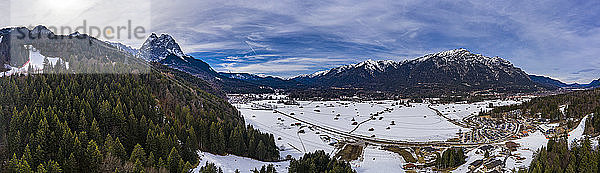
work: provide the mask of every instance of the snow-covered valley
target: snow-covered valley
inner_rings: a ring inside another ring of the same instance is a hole
[[[461,122],[466,118],[493,109],[488,106],[501,106],[515,104],[519,104],[524,100],[494,100],[472,103],[434,104],[428,102],[418,103],[410,103],[406,101],[383,100],[377,101],[304,101],[284,102],[285,96],[278,96],[271,100],[260,100],[233,104],[242,114],[246,123],[264,132],[272,133],[279,148],[281,158],[299,158],[305,153],[323,150],[333,156],[340,152],[346,143],[361,143],[353,135],[359,137],[376,141],[401,141],[423,143],[447,142],[460,138],[460,134],[473,129],[462,127],[448,120]],[[410,163],[398,153],[386,150],[383,143],[367,142],[358,159],[349,161],[353,168],[360,172],[375,172],[406,171],[405,166]],[[287,172],[288,161],[270,163],[232,156],[218,156],[207,153],[199,153],[202,160],[201,165],[206,162],[213,162],[222,167],[225,172],[231,172],[239,168],[242,172],[268,164],[274,164],[276,169],[280,172]],[[519,161],[507,159],[507,168],[512,168],[526,166],[530,163],[534,151],[545,144],[547,140],[541,132],[536,132],[528,136],[517,140],[523,147],[516,152],[525,157],[526,161]],[[477,148],[469,147],[467,163],[457,168],[454,172],[468,171],[469,164],[483,157],[483,153],[475,154]],[[440,112],[444,117],[440,116],[435,112]],[[405,150],[414,152],[411,148]],[[417,165],[425,162],[419,161]]]

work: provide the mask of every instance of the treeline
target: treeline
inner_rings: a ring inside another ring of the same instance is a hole
[[[332,158],[322,150],[318,150],[313,153],[305,153],[303,157],[298,160],[293,159],[290,163],[289,170],[290,173],[357,173],[351,167],[349,163],[339,160]]]
[[[436,163],[437,167],[442,169],[447,168],[457,167],[465,163],[466,161],[465,162],[466,157],[463,148],[457,148],[453,147],[444,151],[441,156],[436,159]]]
[[[547,145],[547,146],[540,149],[535,156],[528,170],[519,170],[519,172],[541,173],[546,172],[563,173],[590,173],[599,172],[600,151],[596,148],[591,146],[591,142],[587,139],[579,143],[572,143],[570,150],[567,143],[567,141],[563,138],[556,140],[550,140]]]
[[[0,160],[3,164],[1,172],[28,172],[35,171],[58,172],[115,172],[143,171],[150,172],[164,171],[175,172],[186,172],[198,162],[196,152],[200,150],[218,154],[233,154],[268,161],[279,160],[279,153],[272,135],[266,134],[245,125],[239,112],[225,101],[184,82],[176,81],[160,73],[154,72],[146,74],[45,74],[22,76],[14,75],[0,78]]]
[[[599,115],[600,111],[600,88],[598,89],[582,91],[577,91],[556,95],[534,98],[530,101],[519,105],[515,105],[496,107],[492,111],[485,113],[493,116],[494,117],[501,117],[512,111],[520,111],[523,116],[537,118],[539,117],[551,120],[551,121],[568,120],[571,118],[579,119],[592,113]],[[600,121],[598,116],[594,116],[586,125],[586,133],[598,133],[600,129]],[[570,127],[576,126],[578,122],[572,121],[567,121]],[[563,105],[567,105],[566,109],[564,109],[564,114],[559,108]]]
[[[200,173],[223,173],[222,169],[219,167],[218,167],[213,163],[209,163],[207,162],[204,166],[200,167],[199,172]],[[239,170],[236,170],[236,172],[239,172]]]
[[[274,165],[270,164],[268,165],[263,165],[260,170],[256,168],[250,172],[254,173],[276,173],[276,169],[275,169]]]
[[[287,91],[290,98],[301,100],[336,100],[343,99],[351,100],[355,96],[362,98],[367,98],[375,100],[391,99],[396,100],[402,98],[401,95],[391,92],[372,91],[359,89],[334,89],[330,88],[324,89],[316,89],[310,88],[312,89],[294,89]]]

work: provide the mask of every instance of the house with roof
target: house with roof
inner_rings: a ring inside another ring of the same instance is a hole
[[[495,170],[497,171],[501,171],[502,168],[504,163],[500,160],[493,160],[488,162],[483,166],[482,170],[485,172],[490,172]]]

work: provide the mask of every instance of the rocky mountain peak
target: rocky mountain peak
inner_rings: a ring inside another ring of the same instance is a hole
[[[153,32],[148,38],[142,45],[139,50],[137,56],[153,62],[162,60],[170,55],[174,55],[180,57],[185,56],[179,45],[170,35],[166,34],[162,34],[158,36]]]

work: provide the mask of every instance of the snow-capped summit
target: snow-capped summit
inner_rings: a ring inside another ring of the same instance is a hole
[[[153,62],[159,61],[164,59],[170,55],[174,55],[180,57],[186,56],[185,55],[178,44],[170,35],[166,34],[162,34],[158,36],[154,33],[152,33],[139,49],[137,56]]]
[[[473,63],[481,63],[485,64],[489,66],[502,64],[509,65],[513,65],[508,61],[499,57],[487,57],[480,54],[476,54],[472,53],[466,49],[462,48],[458,48],[460,49],[455,49],[426,55],[422,57],[416,59],[412,62],[418,63],[416,62],[422,62],[430,60],[434,60],[438,62],[444,61],[447,62],[452,62]]]
[[[350,65],[349,67],[356,68],[361,68],[371,71],[369,72],[373,72],[377,71],[381,72],[385,71],[388,67],[393,67],[393,68],[397,67],[400,63],[394,61],[388,60],[382,60],[376,61],[369,59],[366,61],[364,61],[354,65]]]
[[[313,78],[322,76],[330,74],[337,74],[345,72],[351,70],[358,70],[356,69],[364,70],[372,75],[376,72],[383,72],[387,70],[385,69],[392,68],[396,68],[404,62],[398,62],[390,60],[377,60],[368,59],[368,60],[354,64],[345,65],[331,69],[332,70],[326,70],[320,71],[310,74],[301,75],[293,78]]]
[[[463,48],[445,51],[437,53],[429,54],[419,58],[410,61],[411,64],[421,64],[426,63],[433,64],[437,68],[442,68],[455,67],[459,69],[462,67],[466,70],[469,69],[463,67],[482,67],[478,69],[486,69],[497,77],[500,73],[504,73],[510,75],[522,75],[521,70],[515,70],[513,64],[506,60],[502,58],[498,57],[489,57],[479,54],[475,54]],[[462,76],[466,76],[469,74],[461,73]],[[477,69],[470,69],[471,71]]]

